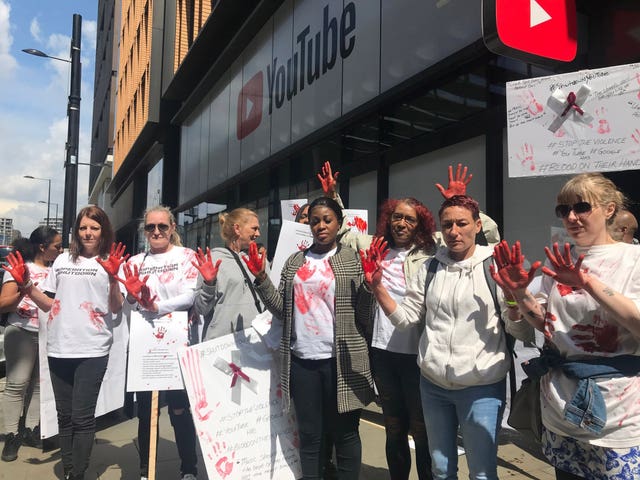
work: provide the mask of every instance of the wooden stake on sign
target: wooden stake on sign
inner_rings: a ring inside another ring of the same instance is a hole
[[[156,476],[156,458],[157,444],[158,422],[158,398],[159,392],[155,389],[152,393],[151,403],[150,424],[150,432],[148,474],[148,480],[155,480]]]

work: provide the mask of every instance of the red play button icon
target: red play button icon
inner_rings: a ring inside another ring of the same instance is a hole
[[[501,55],[509,56],[533,63],[547,63],[551,60],[569,62],[575,58],[577,50],[577,24],[575,0],[483,0],[483,35],[485,43],[489,49]]]
[[[263,99],[263,72],[259,71],[243,86],[238,96],[237,113],[237,139],[241,140],[254,131],[260,124],[262,119]]]

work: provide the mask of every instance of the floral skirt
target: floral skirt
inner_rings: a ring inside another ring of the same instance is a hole
[[[635,480],[640,479],[640,445],[628,448],[615,449],[593,445],[560,435],[543,428],[542,441],[543,453],[554,467],[589,480]]]

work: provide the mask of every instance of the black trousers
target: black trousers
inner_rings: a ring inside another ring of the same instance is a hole
[[[59,440],[64,471],[73,474],[74,480],[82,480],[88,465],[95,437],[96,422],[95,417],[96,403],[108,361],[108,356],[93,358],[62,358],[48,357],[50,371],[58,418]]]
[[[372,372],[378,390],[384,417],[386,437],[386,456],[389,469],[390,478],[394,480],[408,480],[411,467],[411,458],[408,435],[411,434],[415,444],[416,468],[419,480],[432,480],[431,461],[420,393],[420,371],[416,361],[417,355],[397,353],[371,347],[370,354]]]
[[[181,461],[180,473],[197,475],[196,433],[186,390],[172,390],[163,392],[167,403],[171,424],[174,430],[175,442]],[[136,392],[138,407],[137,413],[138,417],[138,435],[141,476],[147,476],[149,463],[149,455],[151,412],[151,400],[152,392]]]
[[[338,480],[358,480],[361,463],[361,441],[359,435],[359,422],[361,409],[338,414],[337,403],[337,379],[335,359],[317,360],[304,360],[292,355],[290,378],[290,390],[297,418],[300,441],[299,448],[303,479],[322,479],[326,456],[326,435],[330,433],[333,439],[336,453]]]

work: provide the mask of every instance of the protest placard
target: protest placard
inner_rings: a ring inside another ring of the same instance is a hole
[[[356,233],[367,234],[368,232],[368,211],[363,209],[344,209],[343,212],[345,217],[344,224],[352,231]]]
[[[307,249],[312,245],[313,241],[310,228],[308,225],[298,223],[290,221],[283,221],[271,267],[270,277],[275,286],[279,285],[281,270],[289,256],[298,251]]]
[[[519,177],[570,174],[594,171],[614,171],[640,169],[640,63],[593,70],[587,70],[558,75],[526,79],[506,83],[509,168],[509,177]]]
[[[174,312],[159,317],[145,312],[132,311],[130,319],[130,339],[127,376],[127,391],[138,391],[171,390],[184,388],[177,358],[177,352],[188,345],[188,312],[184,311]]]
[[[303,199],[297,199],[281,200],[281,213],[283,221],[295,221],[297,215],[299,211],[302,206],[308,203],[307,199],[305,198]]]
[[[207,472],[210,479],[276,479],[283,480],[301,478],[301,471],[298,450],[298,435],[294,412],[284,413],[282,409],[282,394],[275,360],[252,328],[189,347],[179,353],[180,363]]]

